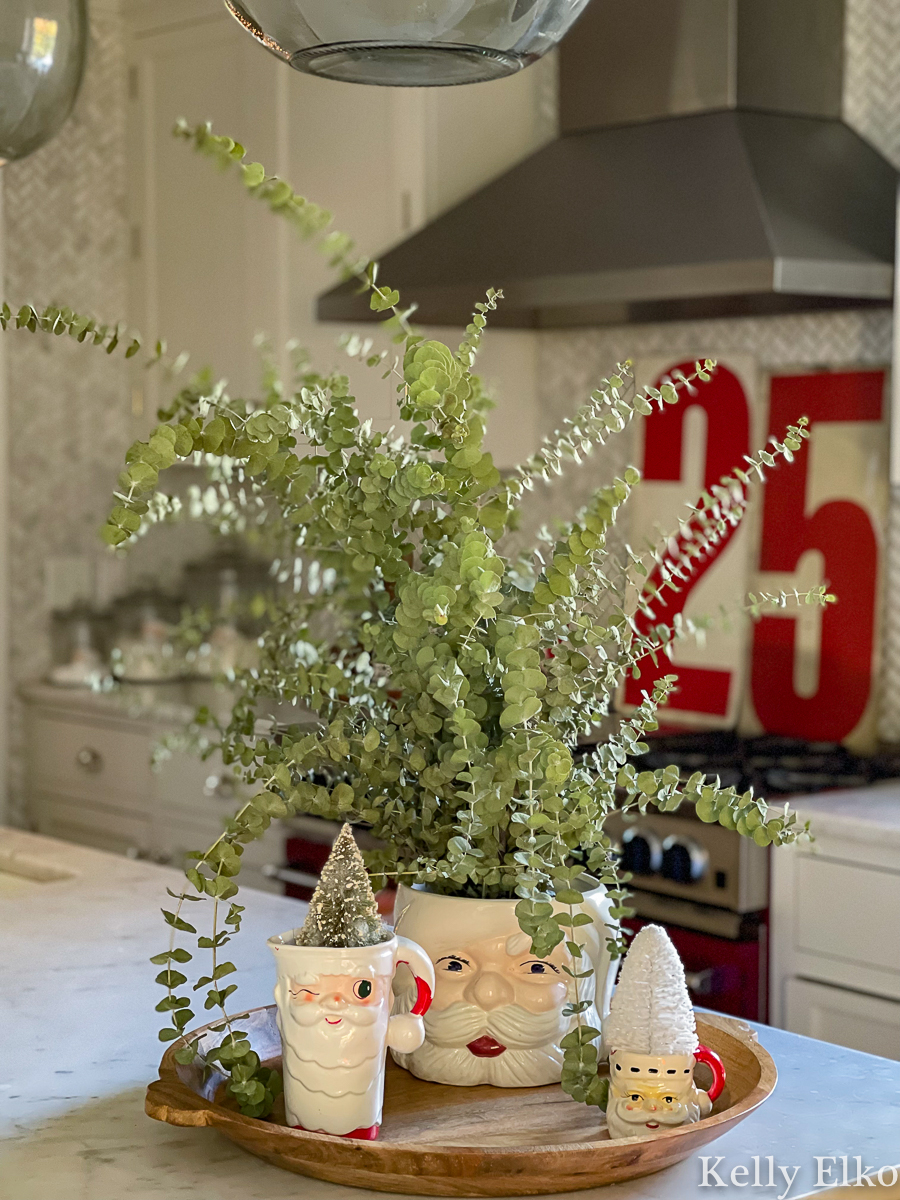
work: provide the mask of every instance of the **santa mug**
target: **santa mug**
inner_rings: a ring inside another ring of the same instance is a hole
[[[606,1117],[608,1130],[612,1138],[650,1136],[687,1123],[694,1123],[708,1115],[725,1085],[725,1069],[719,1056],[707,1047],[699,1045],[693,1054],[647,1055],[612,1049],[609,1057],[610,1089]],[[694,1068],[698,1062],[706,1063],[712,1071],[713,1082],[708,1092],[696,1087],[693,1076]]]
[[[275,958],[278,976],[274,993],[282,1042],[284,1092],[287,1124],[304,1130],[360,1139],[374,1140],[381,1124],[386,1050],[415,1051],[425,1038],[423,1016],[431,1002],[435,976],[430,959],[417,944],[399,935],[371,946],[342,948],[295,945],[295,930],[267,939]],[[393,975],[399,965],[407,965],[416,980],[416,1001],[409,1013],[391,1016]]]
[[[542,958],[531,953],[532,938],[521,930],[516,912],[517,899],[484,899],[437,894],[420,887],[399,886],[395,908],[395,929],[424,946],[435,965],[436,986],[434,1004],[426,1017],[425,1042],[414,1052],[394,1052],[395,1061],[421,1079],[459,1086],[491,1085],[502,1087],[540,1086],[560,1081],[565,1052],[562,1043],[578,1022],[570,1007],[578,999],[589,1004],[580,1017],[584,1023],[598,1028],[608,1012],[618,961],[611,961],[608,942],[617,925],[610,913],[612,902],[604,887],[585,876],[574,884],[585,894],[577,911],[589,915],[591,923],[578,925],[577,942],[583,945],[583,958],[574,960],[563,942]],[[396,996],[397,1011],[410,1009],[416,997],[410,992]],[[584,972],[591,966],[593,974],[575,981],[572,969]],[[555,911],[569,913],[568,906],[554,902]]]

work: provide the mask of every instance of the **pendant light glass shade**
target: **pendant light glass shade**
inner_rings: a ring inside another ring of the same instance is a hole
[[[561,39],[589,0],[224,0],[231,13],[266,48],[298,70],[340,81],[393,86],[436,86],[478,82],[507,76],[537,60]]]
[[[24,158],[45,143],[57,132],[71,112],[82,80],[86,56],[87,30],[86,0],[0,0],[0,163]]]

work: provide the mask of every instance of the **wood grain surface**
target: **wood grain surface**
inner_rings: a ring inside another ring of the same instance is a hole
[[[388,1061],[383,1123],[378,1141],[362,1142],[290,1129],[283,1124],[283,1109],[266,1122],[242,1116],[230,1102],[206,1099],[181,1080],[170,1048],[161,1062],[159,1080],[148,1087],[146,1110],[149,1116],[178,1126],[212,1126],[250,1152],[281,1168],[336,1183],[395,1193],[454,1196],[515,1196],[563,1192],[617,1182],[657,1171],[682,1160],[747,1117],[774,1089],[777,1077],[774,1063],[745,1025],[731,1018],[705,1015],[697,1021],[699,1040],[721,1055],[728,1081],[709,1118],[650,1137],[610,1140],[602,1112],[572,1101],[557,1085],[535,1088],[454,1087],[423,1082]]]

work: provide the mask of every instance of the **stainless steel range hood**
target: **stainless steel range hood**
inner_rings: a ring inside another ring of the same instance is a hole
[[[532,328],[803,311],[891,304],[897,176],[890,164],[842,121],[844,0],[594,0],[560,49],[561,136],[382,256],[381,278],[420,304],[416,319],[427,324],[467,323],[473,303],[488,286],[502,287],[506,298],[491,323]],[[372,318],[366,299],[346,283],[319,297],[319,318],[344,321]]]

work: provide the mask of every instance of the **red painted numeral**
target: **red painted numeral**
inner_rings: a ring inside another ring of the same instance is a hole
[[[871,520],[862,506],[847,500],[829,501],[808,516],[805,511],[810,442],[804,442],[792,465],[783,465],[768,475],[764,493],[760,564],[761,571],[794,572],[804,552],[817,549],[825,558],[824,577],[839,603],[826,607],[822,614],[818,689],[812,697],[798,696],[794,687],[796,618],[766,616],[755,625],[751,672],[752,698],[757,715],[765,731],[816,740],[839,741],[850,733],[862,717],[870,695],[876,603],[878,546]],[[775,377],[771,384],[770,432],[781,439],[787,426],[806,414],[812,430],[820,422],[881,421],[884,371]]]
[[[695,405],[703,409],[707,417],[707,432],[703,487],[708,488],[743,463],[743,456],[749,452],[749,413],[747,397],[737,376],[726,367],[720,365],[711,381],[675,405],[663,407],[646,418],[643,476],[646,480],[680,481],[681,477],[684,418],[687,410]],[[728,670],[685,666],[675,668],[663,659],[657,667],[649,657],[640,662],[641,679],[628,678],[625,687],[625,702],[636,706],[660,676],[674,672],[678,674],[678,690],[668,703],[670,709],[724,716],[727,712],[732,673]],[[724,538],[677,593],[666,590],[667,603],[654,605],[655,621],[638,614],[636,621],[639,632],[646,634],[654,624],[664,621],[668,623],[685,608],[691,591],[727,546],[736,531],[736,526]],[[693,360],[673,365],[663,378],[694,371]],[[660,581],[658,570],[649,579],[658,586]]]

